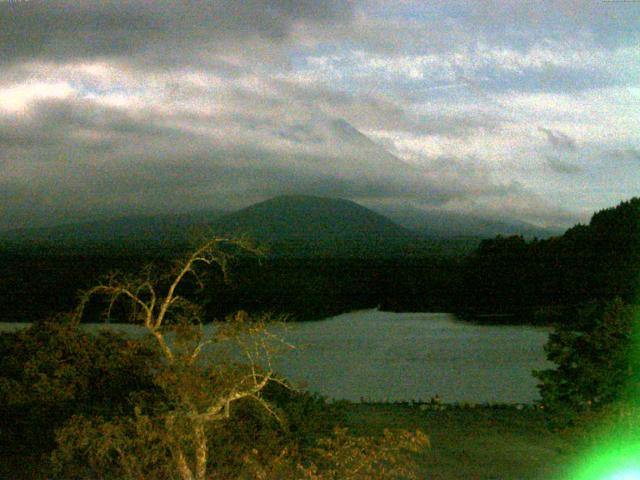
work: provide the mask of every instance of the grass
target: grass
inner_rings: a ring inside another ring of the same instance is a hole
[[[531,408],[518,409],[514,407],[475,407],[435,409],[422,409],[416,406],[393,404],[348,404],[347,409],[347,425],[354,434],[369,435],[381,434],[385,428],[421,429],[430,437],[431,448],[422,454],[419,462],[421,469],[420,477],[427,479],[506,480],[513,479],[523,480],[532,479],[549,480],[566,478],[567,468],[574,452],[573,443],[570,435],[550,432],[546,427],[541,412]]]
[[[482,406],[458,408],[444,405],[441,409],[429,408],[425,405],[344,403],[346,425],[353,434],[372,436],[381,435],[385,428],[400,428],[414,431],[419,428],[429,436],[431,448],[422,453],[418,459],[420,470],[419,478],[434,480],[453,480],[457,479],[474,480],[567,480],[567,468],[575,452],[575,443],[569,434],[553,433],[546,428],[541,411],[531,408],[521,408],[502,406]],[[0,478],[27,479],[47,479],[42,459],[30,458],[18,458],[0,454]]]
[[[49,467],[48,457],[36,455],[30,455],[26,454],[20,455],[12,454],[5,452],[0,452],[0,479],[23,480],[46,480],[50,478],[48,467]]]

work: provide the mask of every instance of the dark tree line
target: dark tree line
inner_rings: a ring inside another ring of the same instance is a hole
[[[274,311],[288,313],[298,320],[317,319],[354,309],[379,307],[396,311],[451,311],[480,320],[502,318],[509,322],[549,323],[569,317],[582,305],[591,301],[607,301],[618,297],[627,304],[638,298],[640,283],[640,198],[634,198],[615,207],[596,212],[588,225],[576,225],[561,236],[527,241],[522,236],[498,237],[482,241],[478,249],[467,257],[418,256],[381,258],[377,257],[349,258],[269,258],[259,265],[252,263],[239,265],[241,282],[210,291],[210,303],[217,306],[218,311],[210,311],[212,317],[221,317],[229,310],[240,307],[250,311]]]
[[[505,313],[528,314],[542,321],[548,321],[548,314],[558,313],[590,301],[603,301],[619,298],[628,304],[637,300],[640,286],[640,198],[634,198],[618,205],[595,213],[588,225],[576,225],[561,236],[542,240],[525,241],[521,236],[501,237],[483,241],[477,251],[469,258],[460,292],[459,306],[464,311],[476,313]]]
[[[466,257],[423,255],[381,257],[377,256],[330,258],[267,256],[260,260],[236,258],[231,281],[228,285],[219,278],[212,278],[207,289],[198,300],[207,310],[208,320],[221,319],[240,308],[255,313],[270,311],[288,314],[295,320],[318,319],[355,309],[379,307],[396,311],[451,311],[480,320],[548,323],[585,302],[619,297],[626,302],[636,300],[640,283],[640,198],[634,198],[615,207],[596,212],[588,225],[576,225],[561,236],[527,241],[522,236],[501,237],[484,240],[473,254]],[[0,254],[3,267],[0,277],[0,303],[5,321],[35,321],[56,312],[70,310],[77,302],[77,291],[91,285],[102,275],[111,270],[136,271],[147,262],[161,265],[177,253],[174,249],[161,252],[83,252]]]
[[[265,260],[259,264],[247,262],[236,267],[238,282],[232,281],[229,285],[217,286],[206,292],[210,318],[221,318],[235,307],[253,312],[270,311],[288,314],[295,320],[314,320],[356,309],[379,308],[398,311],[441,311],[450,309],[454,301],[456,286],[461,278],[461,261],[449,258],[426,257],[407,259],[354,258],[348,259],[277,258]]]
[[[246,258],[234,260],[228,285],[214,271],[208,280],[207,288],[198,294],[197,301],[205,307],[208,320],[224,319],[227,315],[240,309],[255,313],[268,312],[290,315],[292,320],[314,320],[353,310],[378,307],[398,311],[450,311],[456,297],[456,290],[462,279],[462,258],[423,257],[408,258],[308,258],[266,257],[259,260]],[[42,253],[0,256],[4,267],[0,275],[0,306],[3,312],[3,321],[26,322],[38,321],[55,313],[72,310],[78,303],[77,291],[90,286],[110,271],[134,272],[150,261],[158,265],[166,264],[169,260],[159,255],[153,257],[132,252],[126,255],[71,253],[48,255]],[[183,293],[188,296],[198,288],[186,281]],[[93,320],[98,320],[102,305],[93,305],[88,308],[95,312]]]

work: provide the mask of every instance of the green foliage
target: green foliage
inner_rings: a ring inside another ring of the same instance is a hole
[[[4,450],[47,450],[53,447],[53,432],[72,416],[76,414],[114,416],[132,412],[131,398],[144,392],[151,392],[155,389],[151,379],[150,365],[156,356],[155,350],[143,341],[135,341],[110,331],[103,331],[94,335],[82,330],[66,319],[61,318],[56,321],[48,321],[14,332],[0,334],[0,393],[1,443]]]
[[[172,442],[175,437],[175,431],[169,431],[159,419],[145,415],[138,410],[131,416],[114,417],[108,421],[102,417],[74,416],[65,423],[56,433],[58,447],[52,454],[53,473],[59,478],[95,478],[116,479],[173,478],[176,469],[171,452]]]
[[[210,456],[208,471],[217,478],[335,478],[331,477],[306,477],[302,465],[329,464],[328,453],[331,443],[339,441],[345,444],[348,438],[360,445],[369,445],[367,455],[372,458],[378,447],[384,444],[389,453],[401,448],[394,444],[385,445],[384,440],[362,439],[347,436],[343,430],[337,439],[332,440],[340,417],[340,407],[328,404],[318,396],[287,389],[279,384],[271,384],[265,393],[275,411],[286,416],[281,423],[253,401],[240,401],[235,404],[229,418],[222,422],[209,425],[206,431]],[[168,429],[164,412],[149,408],[146,414],[138,407],[133,415],[114,417],[109,420],[99,417],[73,416],[57,433],[58,447],[52,456],[57,476],[61,478],[108,478],[155,479],[173,478],[178,467],[174,455],[175,447],[193,444],[192,429],[178,418]],[[342,456],[349,455],[344,444]],[[187,447],[185,455],[193,454]]]
[[[580,442],[581,449],[597,449],[602,447],[603,442],[615,439],[636,444],[640,444],[640,401],[629,396],[622,399],[614,401],[596,410],[592,410],[582,415],[578,424],[571,432]]]
[[[221,478],[255,478],[265,474],[267,478],[291,478],[295,465],[308,455],[316,445],[319,438],[328,437],[342,420],[343,416],[339,405],[330,404],[316,395],[290,389],[273,382],[263,392],[264,398],[279,417],[274,417],[253,402],[247,401],[237,402],[229,421],[213,427],[209,439],[210,448],[213,453],[210,465],[211,471]]]
[[[638,393],[638,380],[640,372],[640,361],[635,350],[634,343],[638,328],[638,308],[624,303],[620,298],[607,302],[592,303],[578,310],[574,322],[559,324],[551,335],[545,349],[548,359],[557,365],[555,369],[533,372],[540,381],[541,404],[554,424],[559,426],[575,424],[613,402]]]
[[[420,478],[417,473],[419,469],[417,455],[430,445],[426,435],[419,430],[414,433],[403,430],[385,430],[381,436],[354,436],[345,428],[336,427],[330,436],[319,439],[311,450],[302,455],[298,451],[285,448],[277,455],[266,461],[260,457],[260,453],[256,448],[243,457],[244,468],[238,475],[230,477],[222,476],[220,478],[288,480],[293,478],[301,480],[336,480],[403,479],[407,480]]]
[[[247,373],[242,365],[230,363],[219,364],[215,371],[205,367],[168,366],[155,371],[154,380],[162,393],[150,399],[139,397],[133,414],[108,418],[84,415],[74,416],[57,431],[57,447],[52,459],[60,478],[88,478],[96,475],[105,478],[172,478],[180,468],[174,452],[180,450],[188,458],[195,455],[194,423],[189,416],[192,404],[207,405],[212,399],[219,398],[222,392],[240,385],[241,380]],[[220,478],[254,478],[250,472],[262,471],[278,459],[293,468],[301,455],[312,450],[318,438],[331,435],[340,417],[339,406],[327,404],[322,398],[303,392],[294,391],[280,383],[272,382],[265,388],[263,399],[269,410],[254,399],[248,398],[230,404],[229,416],[204,425],[209,455],[206,470]]]
[[[419,429],[414,433],[401,430],[385,430],[382,437],[356,437],[349,434],[346,428],[336,428],[332,436],[319,441],[315,451],[316,460],[307,471],[322,473],[317,478],[326,479],[365,479],[378,478],[401,479],[417,479],[414,459],[412,455],[421,451],[429,445],[429,440]],[[308,478],[315,478],[312,474]]]
[[[265,399],[278,408],[284,413],[282,427],[287,434],[288,438],[292,439],[298,448],[305,450],[314,445],[318,438],[330,436],[336,427],[345,421],[345,411],[343,402],[330,403],[324,398],[317,394],[285,387],[281,384],[271,382],[263,393]]]
[[[266,439],[260,454],[268,456],[283,444],[275,430],[269,429],[271,417],[284,425],[282,412],[263,396],[263,391],[271,382],[287,385],[271,371],[270,356],[282,342],[267,331],[264,318],[253,319],[243,311],[229,317],[226,323],[217,325],[211,335],[205,336],[201,328],[202,312],[200,305],[184,295],[185,287],[201,287],[203,275],[213,266],[226,282],[229,277],[229,262],[237,252],[254,253],[255,249],[243,240],[214,238],[196,249],[165,274],[147,267],[138,275],[110,275],[101,283],[85,292],[76,314],[79,319],[95,295],[108,298],[108,316],[118,304],[132,321],[142,323],[161,354],[153,366],[152,378],[157,394],[135,402],[135,415],[110,418],[95,416],[77,417],[58,432],[59,449],[54,453],[54,463],[63,475],[78,475],[72,470],[78,467],[108,475],[147,478],[179,477],[185,480],[204,480],[212,470],[223,475],[242,471],[242,465],[237,464],[247,446]]]
[[[292,390],[279,383],[272,383],[265,389],[264,397],[278,417],[267,411],[254,401],[247,399],[234,403],[228,418],[208,425],[206,429],[207,443],[210,454],[207,471],[218,478],[307,478],[311,479],[374,478],[410,478],[415,466],[411,456],[427,443],[423,433],[385,432],[381,437],[354,437],[336,425],[343,419],[340,404],[329,404],[318,396]],[[60,478],[113,478],[154,479],[173,478],[179,467],[175,454],[178,447],[188,456],[194,454],[193,428],[187,416],[173,415],[174,422],[167,422],[167,413],[175,413],[183,401],[164,394],[143,407],[137,406],[132,414],[108,418],[76,414],[57,430],[58,447],[53,454],[54,470]],[[180,380],[180,388],[174,389],[163,382],[177,382],[177,377],[190,376],[185,370],[174,376],[170,371],[163,371],[157,380],[167,392],[203,391],[193,380]]]

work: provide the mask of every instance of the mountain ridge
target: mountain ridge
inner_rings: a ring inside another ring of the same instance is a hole
[[[478,221],[465,224],[469,217],[443,213],[433,214],[401,208],[389,209],[362,205],[349,199],[301,194],[279,195],[232,212],[205,210],[174,214],[128,216],[48,227],[31,228],[0,232],[0,246],[10,250],[24,248],[62,249],[66,247],[82,249],[102,248],[107,250],[112,247],[125,252],[129,248],[160,250],[189,244],[195,231],[205,231],[210,234],[241,233],[296,255],[366,254],[387,255],[401,255],[431,240],[437,251],[458,252],[467,251],[482,239],[500,234],[507,235],[520,233],[527,236],[527,230],[518,231],[519,225],[497,222],[485,224],[484,230],[478,228]],[[465,238],[464,244],[449,248],[445,243],[458,241]]]
[[[281,251],[289,254],[307,256],[325,255],[336,256],[346,255],[385,254],[397,255],[412,242],[420,240],[420,235],[398,225],[387,217],[347,199],[295,194],[275,197],[252,205],[223,217],[213,224],[213,231],[217,233],[234,234],[243,234],[272,246],[276,252]]]

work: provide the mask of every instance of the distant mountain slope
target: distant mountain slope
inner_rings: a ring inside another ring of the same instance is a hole
[[[146,216],[134,216],[48,227],[16,230],[0,232],[0,246],[11,249],[37,248],[56,249],[92,249],[96,247],[115,248],[133,248],[156,249],[167,248],[188,242],[194,230],[211,224],[225,213],[220,211],[202,211],[181,214]]]
[[[480,239],[501,235],[521,234],[527,237],[548,237],[549,233],[530,225],[499,222],[468,215],[432,212],[409,207],[377,207],[367,208],[349,200],[307,195],[284,195],[255,204],[235,212],[207,211],[149,216],[135,216],[42,228],[24,229],[0,232],[0,248],[7,250],[39,249],[44,250],[121,251],[125,253],[135,250],[164,251],[190,243],[197,231],[213,234],[243,234],[269,246],[274,255],[308,256],[370,256],[429,255],[448,256],[469,253],[479,244]]]
[[[307,255],[334,255],[399,254],[413,242],[420,240],[420,236],[413,232],[396,224],[387,218],[349,200],[301,195],[286,195],[264,201],[223,217],[213,225],[214,230],[219,233],[244,234],[272,246],[275,253],[281,253]]]
[[[372,209],[386,216],[404,227],[408,228],[428,237],[441,239],[460,237],[493,238],[497,235],[510,236],[508,235],[521,235],[526,238],[546,238],[564,233],[564,229],[556,228],[544,228],[520,221],[504,221],[461,212],[449,212],[441,210],[428,211],[406,205],[388,206],[372,207]]]
[[[6,249],[89,250],[101,249],[126,251],[135,249],[152,250],[170,249],[189,242],[194,232],[199,230],[214,234],[245,235],[267,246],[273,255],[310,256],[394,256],[403,254],[422,241],[419,235],[398,225],[381,215],[348,200],[300,195],[287,195],[273,198],[229,214],[214,211],[175,215],[139,216],[34,229],[24,229],[0,233],[0,245]]]

